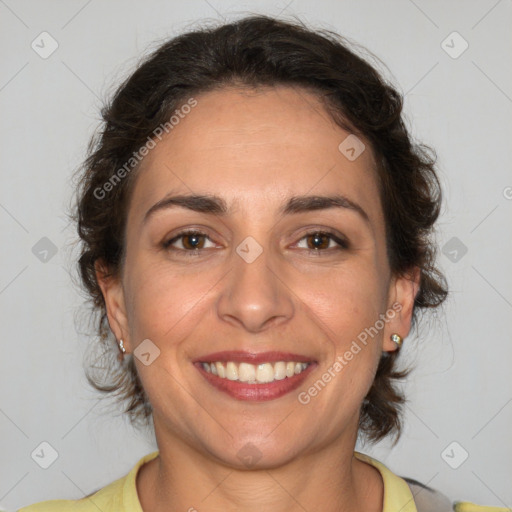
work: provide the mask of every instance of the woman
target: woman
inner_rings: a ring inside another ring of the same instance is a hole
[[[400,406],[405,400],[394,384],[408,373],[395,369],[400,348],[421,310],[439,306],[447,295],[445,280],[435,267],[432,230],[439,213],[441,193],[429,149],[413,144],[401,118],[401,96],[338,35],[262,16],[252,16],[219,27],[188,33],[166,42],[140,65],[103,111],[105,125],[84,166],[76,213],[82,249],[79,265],[83,282],[98,313],[99,332],[111,358],[107,384],[96,375],[88,376],[97,388],[120,396],[132,420],[153,422],[159,450],[141,459],[127,476],[81,500],[44,502],[21,511],[180,511],[209,510],[420,512],[439,498],[437,511],[451,510],[450,502],[437,493],[420,506],[430,491],[394,474],[379,461],[353,450],[359,434],[373,442],[400,433]]]

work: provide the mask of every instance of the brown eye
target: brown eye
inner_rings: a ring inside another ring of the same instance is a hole
[[[329,248],[329,245],[331,237],[323,233],[317,233],[312,235],[309,235],[304,238],[308,239],[308,249],[325,249]]]
[[[306,240],[306,248],[311,253],[316,253],[323,252],[329,249],[339,250],[348,248],[348,243],[344,240],[332,233],[321,231],[314,231],[307,234],[300,240]],[[334,241],[334,246],[330,245]]]
[[[177,251],[192,252],[206,248],[205,247],[205,241],[210,239],[207,235],[201,232],[197,231],[186,231],[180,233],[171,239],[163,243],[163,247],[166,249],[171,249]],[[181,247],[173,247],[177,242],[181,242]]]
[[[182,244],[185,249],[199,249],[203,248],[204,244],[204,235],[199,234],[195,233],[196,234],[186,234],[181,237],[183,241]]]

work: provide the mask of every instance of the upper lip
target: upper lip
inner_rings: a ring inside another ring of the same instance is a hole
[[[255,352],[241,351],[224,351],[212,353],[198,358],[195,362],[226,362],[230,361],[239,362],[244,362],[254,364],[258,364],[266,362],[291,361],[296,362],[314,362],[313,358],[302,355],[277,351]]]

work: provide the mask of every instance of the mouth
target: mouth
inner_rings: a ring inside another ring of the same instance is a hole
[[[317,364],[314,360],[301,355],[277,352],[253,353],[234,351],[211,354],[198,360],[193,363],[209,384],[238,400],[263,401],[276,399],[298,388]]]

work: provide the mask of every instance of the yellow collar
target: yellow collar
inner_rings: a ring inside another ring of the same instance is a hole
[[[396,475],[382,463],[365,454],[355,451],[354,454],[356,458],[373,466],[380,472],[384,483],[383,512],[417,512],[417,510],[412,493],[406,481]],[[135,465],[127,476],[124,483],[123,490],[123,504],[130,504],[132,512],[143,512],[138,499],[136,487],[136,479],[138,471],[142,465],[158,456],[159,450],[145,456]]]

